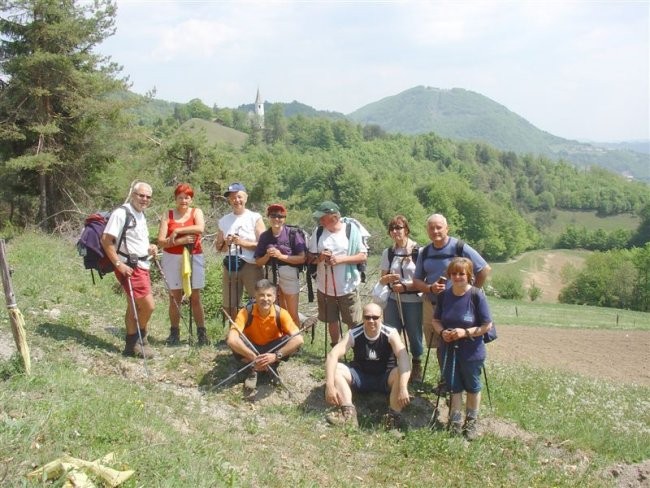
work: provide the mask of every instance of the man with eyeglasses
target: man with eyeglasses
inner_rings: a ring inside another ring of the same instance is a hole
[[[482,287],[489,274],[491,268],[482,256],[470,246],[457,238],[448,235],[448,224],[446,218],[440,214],[433,214],[427,218],[427,233],[432,243],[422,248],[417,260],[413,282],[416,289],[423,293],[425,298],[423,302],[422,323],[425,339],[429,350],[435,347],[439,367],[442,368],[441,339],[439,334],[435,333],[433,325],[433,314],[439,294],[443,292],[450,286],[445,275],[448,266],[454,257],[467,257],[473,264],[474,281],[472,284],[478,288]],[[441,382],[435,389],[435,394],[444,394],[447,386]]]
[[[148,323],[154,309],[154,303],[149,272],[150,264],[148,257],[157,253],[157,245],[150,244],[148,229],[144,211],[151,204],[152,188],[148,183],[136,182],[133,187],[129,197],[129,201],[112,212],[101,239],[102,246],[107,257],[114,266],[116,276],[127,294],[127,307],[125,315],[126,341],[123,355],[149,358],[153,357],[153,352],[148,343]],[[121,235],[124,228],[124,236]]]
[[[407,425],[401,414],[402,410],[411,402],[407,388],[411,370],[408,354],[397,330],[382,323],[382,308],[373,302],[363,307],[363,323],[349,331],[346,338],[337,344],[329,353],[326,360],[326,384],[325,395],[327,403],[336,406],[336,410],[326,415],[326,420],[333,425],[343,425],[358,426],[357,410],[352,401],[352,390],[361,393],[374,391],[389,394],[389,411],[384,417],[385,426],[389,428],[406,429]],[[340,362],[350,348],[354,351],[352,361],[347,365]]]

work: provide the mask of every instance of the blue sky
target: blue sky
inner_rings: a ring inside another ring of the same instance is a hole
[[[650,138],[650,1],[450,1],[316,2],[266,1],[262,2],[117,0],[116,34],[104,42],[97,51],[110,55],[130,78],[133,92],[143,93],[156,88],[156,98],[178,102],[199,98],[209,106],[232,107],[253,102],[258,86],[265,101],[286,102],[296,100],[319,109],[349,113],[363,106],[421,84],[444,89],[457,87],[478,92],[507,107],[541,129],[561,137],[602,142]]]

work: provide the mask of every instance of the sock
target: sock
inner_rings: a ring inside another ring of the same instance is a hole
[[[454,422],[461,422],[462,416],[460,410],[454,410],[456,411],[452,411],[450,418],[451,421]]]
[[[477,419],[478,417],[478,409],[467,409],[466,412],[466,418],[469,419]]]

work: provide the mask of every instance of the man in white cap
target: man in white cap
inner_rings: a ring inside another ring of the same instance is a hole
[[[255,285],[263,276],[262,268],[256,264],[254,254],[260,235],[265,229],[262,217],[259,213],[249,210],[245,207],[248,196],[246,189],[243,184],[236,182],[230,185],[224,194],[232,208],[232,212],[222,217],[218,222],[219,229],[215,243],[216,251],[228,253],[223,262],[222,294],[223,300],[223,308],[231,318],[235,317],[238,311],[244,287],[251,298],[255,295]]]

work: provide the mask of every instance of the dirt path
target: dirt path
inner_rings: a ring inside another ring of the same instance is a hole
[[[647,367],[650,362],[650,331],[627,331],[568,329],[498,325],[499,339],[488,346],[489,356],[498,361],[529,364],[534,367],[555,368],[591,377],[631,384],[650,386],[650,371]]]

